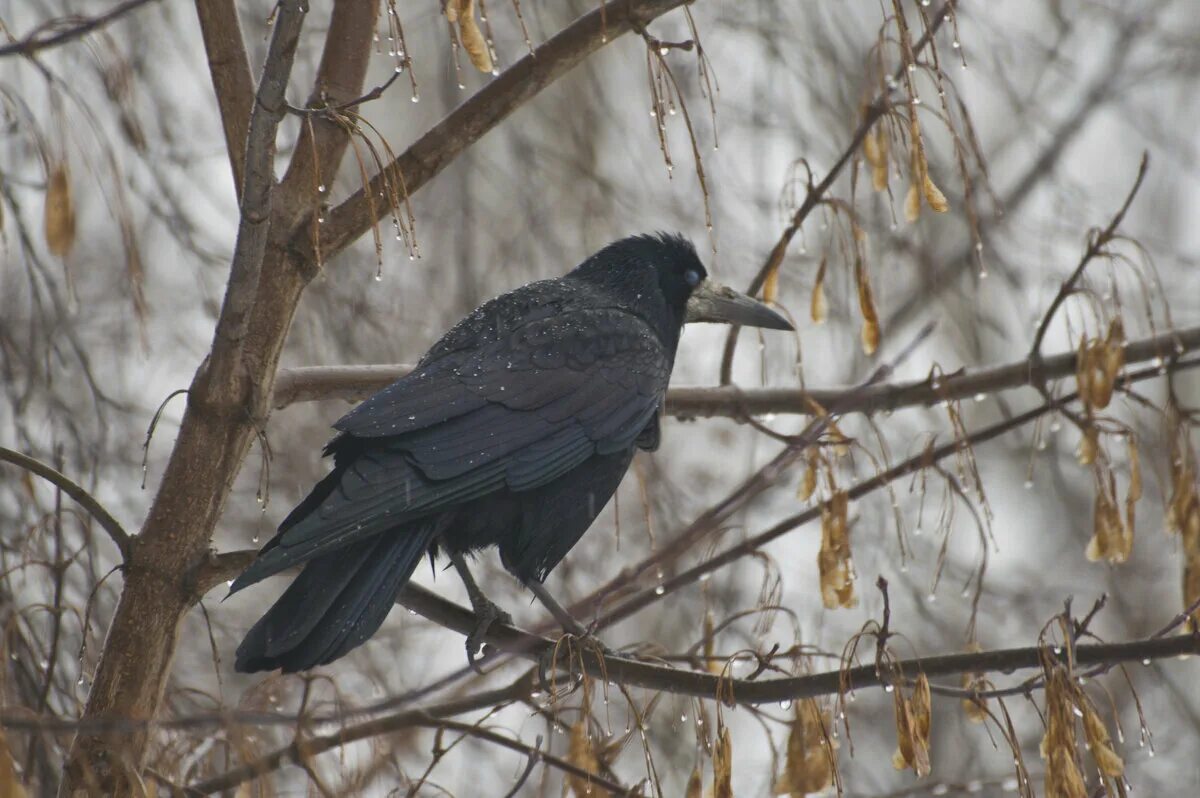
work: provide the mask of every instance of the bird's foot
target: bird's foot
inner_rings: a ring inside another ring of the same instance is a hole
[[[510,615],[485,597],[473,602],[473,608],[476,618],[476,626],[467,637],[465,642],[468,662],[472,669],[481,673],[480,661],[484,658],[478,656],[481,652],[488,632],[493,624],[498,622],[505,625],[512,625],[512,619]]]

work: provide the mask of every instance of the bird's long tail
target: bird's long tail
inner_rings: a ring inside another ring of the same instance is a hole
[[[311,561],[265,615],[250,630],[236,652],[235,669],[240,672],[270,671],[278,668],[286,672],[297,672],[333,661],[370,638],[384,621],[399,590],[408,580],[435,537],[436,524],[429,522],[377,535]]]

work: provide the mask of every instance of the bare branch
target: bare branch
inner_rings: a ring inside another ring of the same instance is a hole
[[[342,107],[361,95],[372,50],[372,45],[380,4],[377,0],[344,0],[334,4],[318,72],[308,102],[309,107]],[[321,184],[331,182],[350,142],[350,135],[345,126],[320,115],[314,115],[301,129],[301,134],[283,181],[282,211],[287,225],[294,225],[315,206]],[[312,228],[300,227],[307,232]],[[352,104],[346,111],[353,111]]]
[[[225,299],[214,337],[213,354],[207,369],[210,386],[235,388],[236,371],[242,368],[240,349],[249,324],[250,313],[258,297],[258,284],[270,230],[272,195],[275,187],[274,162],[277,129],[286,109],[286,90],[307,7],[306,0],[293,0],[280,4],[248,129],[244,179],[241,200],[241,219]]]
[[[255,96],[254,82],[234,0],[196,0],[196,7],[208,60],[209,70],[218,104],[233,176],[234,189],[238,198],[242,196],[246,150],[250,118]]]
[[[101,28],[135,10],[156,0],[124,0],[105,13],[94,17],[82,17],[74,15],[53,19],[41,24],[23,38],[0,47],[0,58],[13,55],[31,55],[37,52],[70,42]]]
[[[131,537],[118,521],[107,510],[102,504],[85,489],[57,470],[31,457],[4,447],[0,447],[0,460],[11,463],[28,471],[55,485],[83,507],[100,525],[109,535],[120,551],[124,559],[128,557],[131,545]]]
[[[576,647],[568,665],[581,663],[590,675],[618,683],[676,694],[754,705],[802,699],[888,684],[892,673],[922,673],[931,678],[992,671],[1007,673],[1017,669],[1040,668],[1046,653],[1040,646],[916,658],[896,663],[891,672],[881,672],[874,663],[804,676],[758,680],[734,679],[699,671],[680,670],[618,656],[602,654],[585,641]],[[1110,664],[1200,654],[1200,636],[1188,634],[1150,638],[1116,644],[1080,645],[1074,649],[1074,662],[1079,665]],[[397,602],[440,625],[466,635],[471,633],[477,623],[473,612],[420,587],[411,584],[402,590]],[[485,642],[499,649],[536,662],[544,662],[554,651],[559,642],[500,624],[491,625]]]
[[[599,621],[600,629],[627,617],[685,586],[700,580],[702,576],[753,552],[786,533],[820,517],[821,507],[817,505],[780,521],[770,528],[649,589],[639,592],[602,616]],[[924,451],[888,469],[861,481],[846,490],[849,500],[856,500],[896,480],[961,451],[965,447],[974,447],[1030,423],[1078,398],[1077,392],[1046,401],[1037,407],[930,450]],[[1120,385],[1127,386],[1137,381],[1161,376],[1160,368],[1155,366],[1126,374],[1120,381]],[[575,603],[571,609],[591,606],[602,597],[615,591],[616,585],[610,584],[596,591],[590,596]],[[1200,367],[1200,359],[1174,363],[1176,369]],[[677,546],[665,546],[663,552],[677,552]]]
[[[742,389],[736,386],[679,387],[669,390],[666,410],[669,415],[685,418],[714,417],[741,417],[770,414],[812,414],[814,402],[824,408],[839,407],[845,412],[873,413],[967,398],[1035,384],[1030,359],[972,372],[961,371],[941,378],[935,383],[928,379],[835,389],[763,388]],[[278,410],[295,403],[335,399],[359,402],[411,371],[412,365],[389,365],[306,367],[279,370],[271,404]],[[1200,348],[1200,325],[1131,342],[1124,349],[1127,364],[1167,357]],[[1077,353],[1069,351],[1044,359],[1040,372],[1044,379],[1064,378],[1075,374]]]

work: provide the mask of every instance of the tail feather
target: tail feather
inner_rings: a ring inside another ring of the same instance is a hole
[[[332,554],[312,560],[265,615],[252,627],[237,650],[235,668],[239,672],[270,671],[278,668],[286,672],[301,671],[336,660],[371,637],[386,617],[400,588],[405,584],[433,540],[436,526],[429,523],[388,532],[348,546]]]

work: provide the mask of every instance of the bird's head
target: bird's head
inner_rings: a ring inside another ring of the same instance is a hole
[[[579,268],[580,275],[604,283],[609,290],[625,295],[635,304],[665,318],[664,331],[676,340],[683,323],[704,322],[732,324],[790,331],[794,327],[780,314],[759,301],[710,279],[693,244],[680,234],[634,235],[616,242],[597,253]]]

